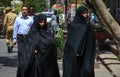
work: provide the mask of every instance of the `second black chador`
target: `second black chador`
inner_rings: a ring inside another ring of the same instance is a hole
[[[93,28],[93,26],[87,23],[87,17],[85,17],[82,15],[88,12],[86,11],[88,11],[86,7],[80,6],[82,7],[79,7],[73,20],[71,23],[68,33],[68,35],[64,49],[63,60],[63,77],[94,77],[94,61],[96,45],[95,40],[95,36]],[[77,56],[78,55],[80,56]]]

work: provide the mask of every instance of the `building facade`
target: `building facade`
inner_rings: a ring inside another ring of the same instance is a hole
[[[108,0],[107,5],[108,8],[110,8],[110,12],[116,15],[117,13],[118,15],[118,11],[120,8],[120,0]]]
[[[120,25],[120,0],[108,0],[107,4],[107,8],[110,8],[110,12],[112,15],[118,22]]]

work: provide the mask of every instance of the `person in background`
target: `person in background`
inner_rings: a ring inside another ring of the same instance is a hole
[[[96,47],[96,43],[94,30],[93,26],[89,23],[88,23],[87,19],[88,21],[88,9],[86,7],[82,6],[80,6],[77,10],[76,14],[72,22],[71,23],[68,33],[67,39],[65,44],[63,56],[63,77],[95,77],[94,74],[94,63]]]
[[[4,19],[3,21],[4,17],[4,12],[2,8],[0,11],[0,36],[1,34],[0,38],[4,38],[5,34],[5,30],[3,31],[2,32],[3,27],[3,23]]]
[[[35,6],[31,5],[29,7],[28,15],[33,18],[34,21],[36,18],[36,16],[34,12],[34,7]]]
[[[59,27],[59,18],[57,10],[54,10],[54,15],[52,15],[51,26],[53,32],[53,36],[56,35],[60,28]]]
[[[12,39],[13,34],[14,22],[17,16],[17,14],[16,14],[13,12],[12,12],[10,7],[6,7],[5,9],[7,13],[5,16],[3,24],[3,28],[2,33],[5,29],[6,27],[6,35],[5,39],[8,51],[8,53],[12,52],[12,50],[14,46],[13,41],[13,37]]]
[[[14,23],[13,39],[14,43],[14,44],[18,43],[18,65],[22,63],[20,63],[21,58],[20,57],[23,50],[24,43],[26,38],[27,38],[27,35],[33,23],[33,19],[32,18],[28,16],[28,9],[27,5],[23,5],[21,9],[22,15],[17,17]],[[17,71],[17,77],[22,77],[19,73],[20,70],[22,70],[18,68]]]

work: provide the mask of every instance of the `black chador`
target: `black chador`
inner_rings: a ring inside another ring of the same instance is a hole
[[[36,19],[33,24],[25,41],[25,43],[23,47],[23,51],[20,53],[18,66],[17,77],[60,77],[59,72],[57,61],[57,52],[55,42],[53,38],[52,34],[48,28],[47,29],[46,19],[46,15],[41,14],[37,16]],[[42,26],[41,27],[40,22],[44,22],[45,24]],[[36,53],[34,52],[37,51]]]
[[[87,18],[89,18],[84,16],[84,15],[89,13],[88,12],[87,13],[88,9],[82,6],[80,7],[79,7],[73,20],[71,23],[68,33],[68,35],[64,49],[63,60],[63,77],[94,77],[94,65],[95,51],[96,47],[94,30],[93,31],[93,26],[88,23],[87,22]]]

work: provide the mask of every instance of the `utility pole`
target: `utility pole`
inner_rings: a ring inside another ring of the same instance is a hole
[[[68,3],[67,0],[65,0],[65,18],[64,31],[64,42],[66,42],[66,40],[68,31],[67,27],[68,28],[67,15],[67,7]]]
[[[77,11],[77,0],[75,2],[76,7],[75,5],[75,14]]]

